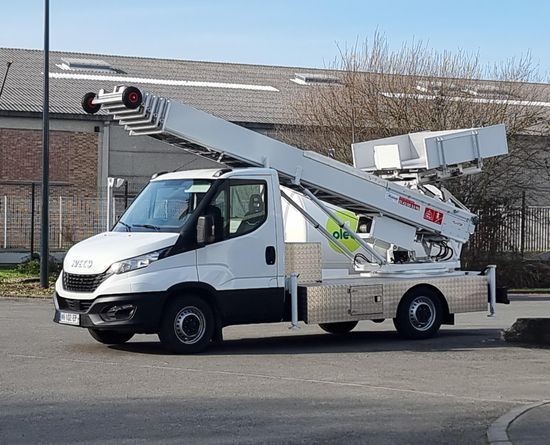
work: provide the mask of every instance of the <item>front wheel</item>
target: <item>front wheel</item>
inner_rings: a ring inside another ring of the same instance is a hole
[[[326,332],[333,334],[338,334],[340,335],[348,333],[356,327],[358,323],[357,321],[351,321],[347,322],[325,323],[318,324],[320,325],[318,326]]]
[[[203,351],[209,344],[213,336],[215,321],[212,310],[208,304],[201,298],[195,296],[179,297],[171,302],[170,302],[163,315],[160,330],[158,334],[161,342],[165,348],[175,353],[182,354],[191,354]]]
[[[433,337],[438,331],[442,323],[443,316],[442,309],[442,305],[439,297],[436,292],[428,288],[414,289],[405,295],[399,305],[396,317],[393,321],[398,332],[402,337],[410,339],[421,339]]]
[[[98,330],[90,328],[88,329],[91,336],[97,341],[101,343],[106,344],[115,345],[122,344],[130,340],[135,334],[131,332],[124,332],[105,330]]]

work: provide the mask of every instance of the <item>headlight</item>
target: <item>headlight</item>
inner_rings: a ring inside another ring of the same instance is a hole
[[[143,255],[131,258],[114,263],[109,267],[108,273],[112,273],[119,274],[138,269],[146,267],[153,262],[163,257],[167,250],[168,249],[162,249],[160,250],[154,251]]]

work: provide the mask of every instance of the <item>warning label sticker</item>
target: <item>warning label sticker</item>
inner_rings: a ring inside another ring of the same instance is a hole
[[[400,196],[398,200],[398,203],[405,206],[417,211],[420,210],[420,205],[413,200],[412,199],[401,196]]]
[[[443,213],[434,209],[432,209],[428,207],[427,206],[424,212],[424,219],[434,223],[437,224],[441,225],[443,221]]]

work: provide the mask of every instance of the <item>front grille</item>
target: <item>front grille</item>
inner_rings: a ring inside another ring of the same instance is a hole
[[[101,283],[110,275],[105,272],[100,274],[90,275],[70,274],[63,271],[63,288],[68,291],[75,292],[84,292],[89,293],[94,292]]]
[[[94,300],[80,300],[63,298],[58,295],[57,298],[58,304],[60,309],[65,310],[69,310],[75,312],[79,312],[84,313],[88,311],[92,304]]]

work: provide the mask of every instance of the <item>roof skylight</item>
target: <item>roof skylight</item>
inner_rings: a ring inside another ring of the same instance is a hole
[[[115,69],[108,63],[102,60],[98,59],[72,58],[61,58],[62,63],[55,65],[59,68],[66,71],[91,71],[111,73],[121,72]]]
[[[335,76],[322,73],[295,73],[295,77],[289,80],[301,85],[320,84],[329,84],[340,83],[340,79]]]

